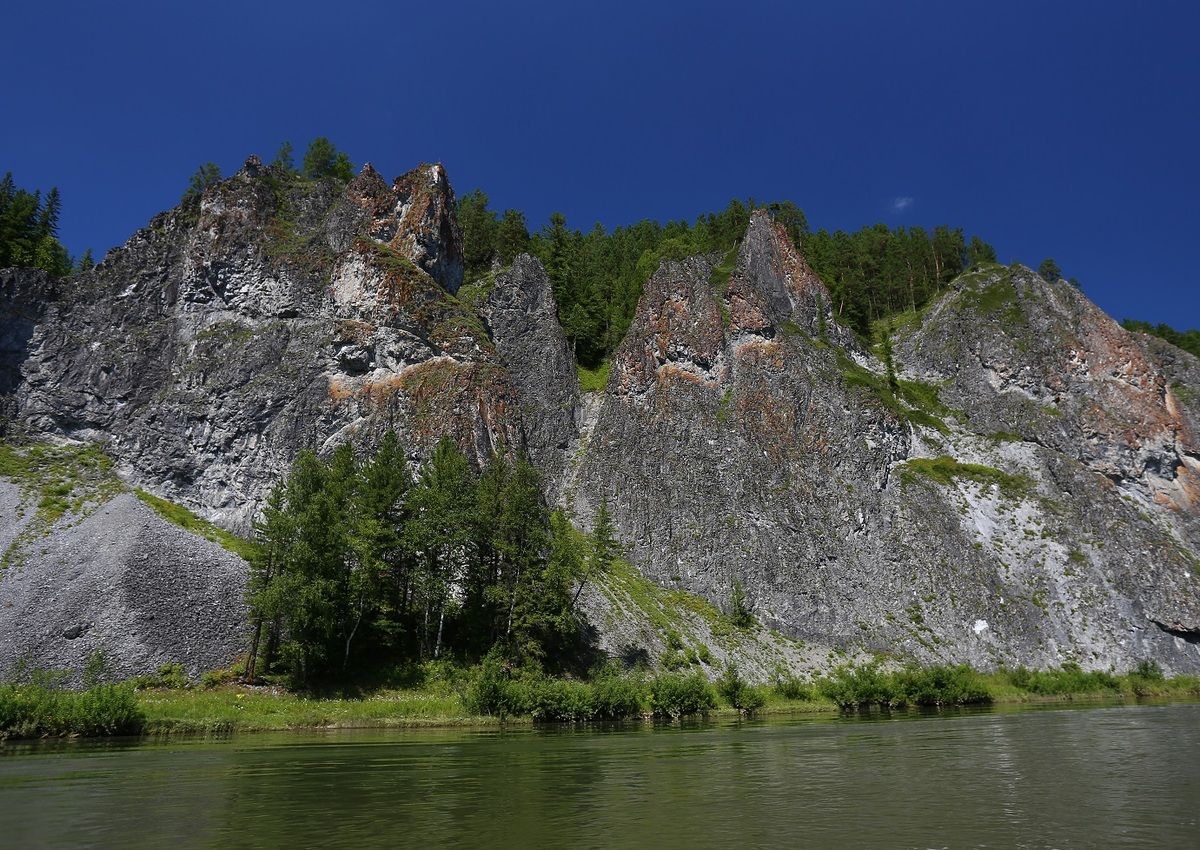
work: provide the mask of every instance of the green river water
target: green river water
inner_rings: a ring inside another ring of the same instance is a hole
[[[1010,848],[1200,847],[1200,703],[1170,705],[807,719],[726,720],[672,725],[470,731],[385,731],[244,735],[221,741],[0,743],[0,847],[227,848],[413,848],[440,847],[518,848],[983,847]]]

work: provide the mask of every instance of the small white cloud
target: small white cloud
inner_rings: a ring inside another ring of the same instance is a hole
[[[906,196],[894,198],[892,205],[892,209],[896,212],[901,212],[912,206],[914,202],[914,198]]]

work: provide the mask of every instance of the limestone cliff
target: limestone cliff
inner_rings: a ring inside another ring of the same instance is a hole
[[[1047,284],[1026,270],[986,269],[967,276],[896,340],[898,379],[889,381],[884,363],[859,348],[828,312],[829,297],[780,229],[756,213],[729,281],[713,280],[710,260],[664,265],[648,285],[632,328],[614,359],[610,380],[566,489],[585,517],[606,494],[639,566],[656,581],[724,604],[736,579],[746,584],[758,616],[787,634],[932,660],[960,660],[982,665],[1079,663],[1123,669],[1148,656],[1175,670],[1200,670],[1200,588],[1195,551],[1194,431],[1164,373],[1140,344],[1066,284]],[[1187,381],[1186,364],[1173,367]]]
[[[452,296],[462,278],[461,249],[450,186],[440,165],[423,166],[389,184],[370,166],[341,190],[328,181],[306,181],[250,160],[238,175],[205,192],[201,199],[159,216],[92,271],[71,279],[47,299],[31,334],[25,325],[15,328],[27,352],[15,398],[21,420],[37,432],[102,443],[126,479],[186,505],[231,528],[246,530],[270,487],[300,448],[323,449],[347,440],[370,442],[389,428],[400,432],[415,464],[442,434],[450,434],[475,459],[521,443],[513,387],[479,318]]]
[[[651,593],[634,577],[587,592],[585,603],[605,649],[664,651],[663,605],[698,600],[674,621],[692,623],[695,641],[728,640],[713,656],[741,658],[760,677],[776,663],[832,663],[828,649],[981,665],[1078,663],[1123,670],[1148,657],[1171,671],[1200,671],[1200,449],[1200,361],[1160,341],[1125,332],[1075,289],[1018,267],[977,268],[893,334],[890,364],[837,322],[827,290],[781,227],[756,211],[730,269],[718,256],[664,263],[649,281],[602,393],[582,394],[544,269],[530,256],[465,287],[452,191],[441,166],[423,166],[389,183],[368,166],[349,185],[305,181],[250,160],[239,174],[156,219],[89,273],[56,283],[30,272],[0,271],[0,412],[14,428],[59,439],[99,442],[116,461],[119,475],[233,530],[247,529],[267,492],[298,450],[372,441],[394,428],[414,465],[447,433],[477,462],[495,450],[525,450],[544,476],[548,501],[570,507],[584,527],[606,497],[634,565],[662,591]],[[778,631],[736,640],[704,617],[727,605],[735,581],[745,586],[755,617]],[[243,569],[229,573],[221,595],[240,597]],[[644,618],[636,599],[660,600]],[[0,575],[10,595],[22,578]]]

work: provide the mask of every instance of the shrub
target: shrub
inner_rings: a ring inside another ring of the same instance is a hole
[[[463,693],[463,705],[471,714],[495,716],[503,719],[508,716],[525,713],[527,701],[525,690],[512,680],[510,671],[496,659],[486,659]]]
[[[737,666],[731,661],[727,661],[723,675],[716,683],[717,689],[733,708],[746,712],[752,712],[765,704],[765,696],[760,690],[749,685],[741,676]]]
[[[680,651],[675,649],[668,649],[660,655],[660,664],[665,670],[672,671],[677,671],[687,665],[688,660],[685,654]]]
[[[714,690],[702,674],[695,673],[687,675],[662,674],[649,683],[650,704],[651,710],[655,716],[673,718],[707,711],[716,707],[716,695]]]
[[[983,678],[974,670],[965,664],[952,666],[910,667],[894,675],[897,687],[893,689],[900,694],[902,701],[911,704],[927,706],[959,705],[991,702],[992,697]]]
[[[857,668],[846,666],[839,667],[830,675],[821,680],[819,687],[822,694],[844,708],[866,707],[872,705],[889,706],[897,703],[897,695],[890,677],[880,671],[875,664]]]
[[[644,712],[643,708],[645,685],[640,675],[602,675],[592,683],[594,717],[598,719],[621,719],[639,716]]]
[[[547,679],[543,678],[532,681],[529,686],[528,711],[536,721],[585,721],[593,718],[594,710],[591,688],[584,683],[560,679]]]
[[[145,719],[130,688],[122,685],[100,684],[83,691],[65,691],[39,683],[0,686],[0,737],[30,737],[72,735],[101,736],[136,734],[144,727]]]
[[[1144,659],[1137,664],[1133,671],[1133,675],[1140,678],[1152,681],[1163,681],[1164,677],[1161,667],[1157,662],[1149,659]]]
[[[1117,691],[1121,689],[1119,679],[1108,673],[1099,671],[1085,672],[1077,663],[1069,662],[1058,669],[1030,670],[1022,666],[1015,669],[1002,671],[1011,684],[1020,689],[1039,695],[1063,695],[1077,693],[1091,693],[1108,690]]]
[[[750,608],[742,582],[735,578],[731,587],[729,609],[730,607],[729,620],[734,626],[741,629],[746,629],[752,627],[755,621]]]
[[[784,674],[780,674],[776,677],[774,689],[779,696],[791,700],[813,700],[817,695],[813,687],[796,677]]]

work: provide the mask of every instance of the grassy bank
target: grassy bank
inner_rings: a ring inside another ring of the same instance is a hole
[[[278,690],[224,686],[216,689],[156,690],[138,694],[138,702],[145,718],[143,731],[148,734],[183,733],[217,733],[237,731],[261,731],[312,728],[346,728],[498,725],[499,718],[472,716],[466,712],[458,695],[421,690],[387,691],[356,699],[310,697]]]
[[[1015,669],[983,674],[966,666],[910,667],[888,671],[875,666],[841,668],[826,676],[803,679],[781,675],[771,684],[751,687],[731,668],[714,684],[700,676],[666,673],[656,676],[610,672],[586,681],[559,679],[487,664],[448,678],[432,678],[417,687],[380,690],[364,697],[320,697],[290,692],[280,687],[247,687],[231,684],[208,687],[144,687],[136,691],[134,684],[99,685],[82,692],[65,691],[44,683],[0,686],[0,737],[89,736],[143,734],[204,734],[295,729],[348,728],[461,727],[646,718],[670,719],[692,715],[819,713],[920,707],[1084,701],[1119,702],[1150,698],[1200,699],[1200,676],[1163,677],[1151,664],[1125,675],[1084,671],[1073,664],[1050,670]]]
[[[362,699],[322,699],[275,691],[228,686],[210,690],[148,691],[138,696],[148,732],[218,732],[321,728],[453,726],[488,726],[642,718],[666,719],[699,714],[714,716],[840,713],[848,711],[970,705],[1132,701],[1157,698],[1200,699],[1200,676],[1166,678],[1156,675],[1089,673],[1070,666],[1049,671],[1007,670],[986,674],[963,667],[908,668],[889,672],[872,667],[845,668],[827,676],[806,680],[781,677],[769,685],[753,687],[741,682],[741,690],[726,676],[712,684],[695,675],[609,676],[586,682],[531,676],[507,676],[481,669],[459,692],[445,688],[383,691]]]

